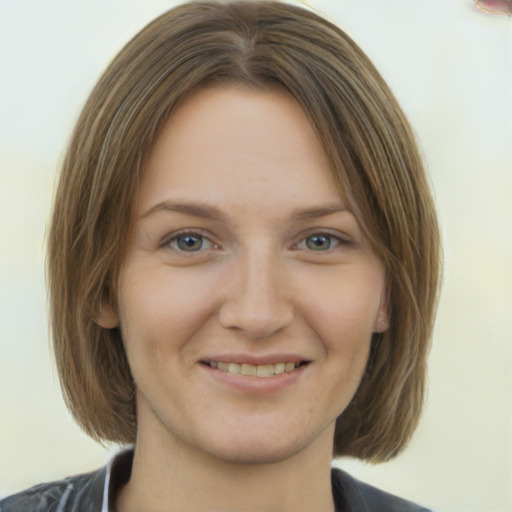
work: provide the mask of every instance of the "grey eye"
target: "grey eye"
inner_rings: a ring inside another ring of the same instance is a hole
[[[310,250],[320,251],[330,249],[332,245],[332,237],[324,235],[314,235],[306,238],[306,245]]]
[[[335,247],[341,243],[340,239],[334,235],[318,233],[319,234],[314,234],[302,240],[296,247],[301,250],[326,251]]]
[[[170,242],[170,246],[174,249],[179,251],[188,252],[195,252],[210,248],[212,247],[212,242],[207,238],[202,235],[194,233],[184,233],[174,237]]]

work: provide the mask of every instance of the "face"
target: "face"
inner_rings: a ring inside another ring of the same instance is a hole
[[[138,192],[134,233],[120,276],[117,312],[104,307],[98,322],[105,327],[120,326],[137,391],[138,436],[156,436],[227,461],[248,462],[275,461],[293,456],[318,441],[332,448],[334,422],[353,397],[366,367],[372,333],[386,330],[385,272],[357,221],[341,201],[325,155],[304,113],[293,99],[281,92],[263,93],[231,88],[210,88],[194,94],[172,115],[152,151]]]

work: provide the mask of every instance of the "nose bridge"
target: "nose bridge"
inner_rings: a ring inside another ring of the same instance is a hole
[[[269,250],[265,248],[259,248],[248,252],[243,262],[242,271],[242,290],[243,298],[248,305],[260,306],[261,311],[275,305],[279,300],[280,295],[284,295],[283,282],[279,281],[284,281],[281,266],[278,257]],[[279,279],[280,271],[281,269],[281,280]]]
[[[261,243],[242,251],[230,280],[229,292],[221,310],[221,321],[225,327],[240,329],[253,338],[267,337],[287,326],[291,322],[293,315],[293,310],[288,289],[285,270],[281,257],[269,246]]]

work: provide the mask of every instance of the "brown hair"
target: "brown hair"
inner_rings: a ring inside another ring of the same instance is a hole
[[[63,165],[49,233],[48,275],[54,350],[65,399],[76,420],[89,435],[100,441],[134,443],[136,431],[134,385],[118,329],[103,329],[93,321],[103,300],[115,307],[117,278],[131,232],[133,203],[145,161],[162,126],[180,101],[197,88],[219,83],[236,84],[260,90],[283,89],[296,99],[308,116],[332,164],[341,195],[348,200],[387,269],[391,326],[385,333],[374,336],[367,371],[353,400],[337,421],[333,455],[349,455],[376,462],[394,457],[407,443],[419,420],[425,391],[426,363],[433,324],[440,274],[440,244],[437,222],[429,187],[409,124],[385,82],[360,48],[338,27],[306,9],[281,2],[253,1],[217,2],[189,2],[173,9],[151,22],[122,49],[95,86],[78,120]]]

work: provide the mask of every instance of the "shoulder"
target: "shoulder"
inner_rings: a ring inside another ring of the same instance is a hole
[[[29,511],[38,512],[101,512],[103,497],[103,490],[105,478],[105,468],[95,472],[71,477],[55,482],[40,484],[21,492],[0,500],[0,512],[25,512]]]
[[[336,507],[336,511],[340,510],[354,512],[431,512],[429,509],[378,489],[354,478],[345,472],[337,468],[332,468],[332,482],[333,494]]]

